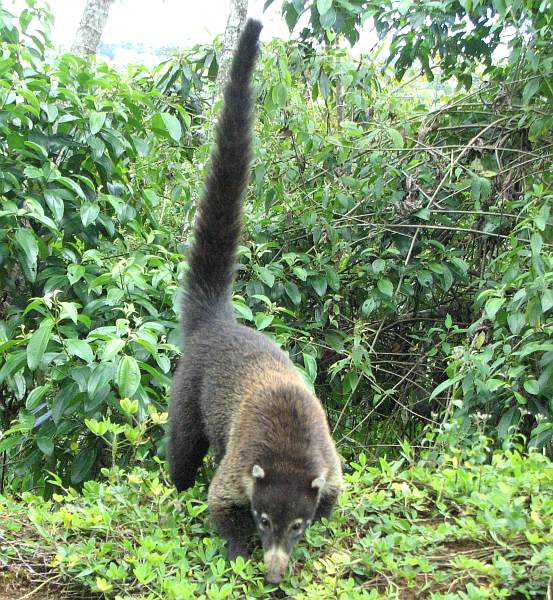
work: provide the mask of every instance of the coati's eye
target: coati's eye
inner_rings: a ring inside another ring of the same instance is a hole
[[[296,533],[300,531],[302,527],[302,521],[300,520],[296,521],[291,525],[291,530]]]
[[[262,516],[259,522],[260,522],[261,527],[264,529],[268,529],[270,526],[270,521],[266,516]]]

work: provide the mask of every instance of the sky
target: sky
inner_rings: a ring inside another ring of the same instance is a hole
[[[101,39],[105,43],[115,43],[130,42],[136,44],[142,43],[151,46],[188,46],[195,43],[206,43],[212,41],[213,37],[224,32],[228,13],[229,0],[117,0],[110,10],[109,17]],[[50,5],[57,22],[53,31],[53,41],[59,46],[70,47],[84,7],[86,0],[50,0]],[[263,10],[264,0],[250,0],[249,16],[262,18],[265,27],[262,33],[262,39],[267,40],[275,36],[284,37],[288,35],[287,27],[280,15],[281,2],[276,0],[264,15]]]
[[[211,43],[216,35],[223,34],[228,16],[229,0],[116,0],[110,11],[107,23],[100,42],[111,45],[130,44],[134,46],[143,45],[150,48],[171,47],[189,47],[197,43]],[[68,50],[72,44],[85,4],[86,0],[48,0],[55,19],[52,35],[52,40],[56,46]],[[266,0],[249,0],[248,16],[260,19],[264,25],[261,36],[262,42],[277,37],[287,39],[290,35],[281,13],[282,0],[274,0],[273,4],[264,12],[263,8]],[[138,54],[133,50],[118,49],[115,61],[121,63],[137,62],[146,63],[159,62],[159,56]],[[370,49],[377,39],[373,34],[367,32],[354,48],[356,53]],[[24,0],[10,0],[16,11],[25,6]]]

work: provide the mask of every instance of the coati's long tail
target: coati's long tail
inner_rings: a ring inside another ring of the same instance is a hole
[[[204,194],[201,200],[194,230],[194,238],[188,253],[189,269],[185,279],[184,294],[184,307],[182,320],[186,334],[212,318],[232,318],[231,291],[234,277],[236,254],[241,232],[242,218],[242,195],[247,184],[251,157],[251,130],[252,96],[250,81],[255,64],[258,50],[258,40],[262,26],[260,22],[250,19],[246,24],[240,37],[232,62],[229,79],[224,92],[224,105],[216,130],[216,144],[212,155]]]

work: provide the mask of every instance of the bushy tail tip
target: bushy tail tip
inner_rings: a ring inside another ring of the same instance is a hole
[[[230,76],[231,81],[242,82],[249,79],[254,67],[258,49],[258,40],[263,26],[260,21],[253,19],[248,19],[241,33],[232,64]]]

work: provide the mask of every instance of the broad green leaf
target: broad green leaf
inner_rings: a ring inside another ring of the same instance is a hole
[[[429,398],[430,401],[442,393],[442,392],[456,384],[462,378],[464,374],[462,373],[457,375],[451,379],[448,379],[439,384],[432,392]]]
[[[382,278],[378,280],[377,285],[378,288],[381,293],[388,297],[392,297],[393,293],[393,285],[391,281],[387,278]]]
[[[167,113],[162,113],[161,116],[164,123],[167,131],[171,137],[175,142],[179,142],[182,135],[182,130],[180,122],[176,117]]]
[[[522,100],[524,105],[528,104],[530,100],[538,91],[540,86],[540,82],[539,78],[535,77],[527,82],[524,87],[522,96]]]
[[[453,276],[451,272],[451,271],[447,265],[443,264],[442,266],[443,270],[442,274],[443,286],[444,291],[447,291],[452,287],[453,283]]]
[[[433,277],[431,272],[425,269],[421,269],[417,274],[417,279],[421,286],[425,287],[429,287],[433,282]]]
[[[292,272],[302,281],[306,281],[308,274],[307,270],[302,267],[296,266],[292,268]]]
[[[85,195],[81,187],[74,181],[67,177],[63,176],[55,179],[64,186],[75,193],[80,198],[85,201],[87,200]]]
[[[23,251],[26,258],[26,265],[31,273],[35,273],[37,268],[38,246],[37,238],[31,229],[19,228],[15,234],[15,241]]]
[[[324,15],[327,11],[331,9],[333,2],[333,0],[317,0],[316,4],[317,8],[318,11],[320,15]]]
[[[107,342],[103,349],[102,360],[106,361],[110,360],[123,349],[125,345],[125,341],[119,338],[115,338]]]
[[[534,379],[529,379],[524,382],[523,386],[524,388],[529,394],[534,395],[538,395],[540,390],[539,391],[539,386],[538,382]]]
[[[47,456],[52,456],[54,449],[54,443],[51,437],[43,435],[37,437],[36,440],[37,445],[43,454]]]
[[[377,308],[377,304],[376,300],[372,297],[370,297],[365,300],[361,306],[361,311],[364,316],[368,316]]]
[[[376,259],[372,264],[371,266],[374,273],[377,274],[382,273],[380,272],[384,271],[386,265],[386,261],[382,259]]]
[[[28,440],[27,436],[17,435],[10,435],[0,440],[0,453],[7,451],[14,447],[27,441]]]
[[[90,447],[85,447],[80,450],[75,457],[72,463],[71,470],[71,482],[75,484],[79,483],[89,476],[97,455],[97,450],[95,446],[88,446]]]
[[[45,105],[44,109],[46,113],[48,122],[51,123],[55,122],[58,117],[59,113],[59,110],[57,106],[53,104],[49,104]]]
[[[70,318],[76,325],[78,318],[78,304],[71,302],[60,302],[61,309],[59,319],[62,320],[65,318]]]
[[[44,175],[44,171],[43,170],[38,168],[39,167],[28,166],[30,167],[25,167],[24,171],[23,169],[23,174],[30,179],[40,179],[45,176]]]
[[[120,359],[117,374],[117,383],[121,397],[127,397],[131,398],[137,390],[140,384],[141,375],[139,367],[136,360],[133,356],[125,355]]]
[[[29,141],[25,141],[24,144],[28,147],[35,151],[42,158],[47,158],[48,154],[45,148],[42,146],[34,142]]]
[[[34,220],[44,225],[48,228],[54,232],[58,232],[57,227],[53,220],[46,216],[42,214],[38,214],[30,211],[27,215],[29,218]]]
[[[27,410],[31,410],[37,407],[41,401],[51,388],[52,387],[48,384],[42,385],[35,388],[29,393],[26,399],[25,406]]]
[[[22,368],[26,361],[27,353],[24,351],[18,351],[10,354],[8,356],[4,363],[0,369],[0,383],[2,383],[9,377],[14,373],[18,371]]]
[[[304,368],[310,379],[311,383],[314,383],[317,375],[317,363],[315,358],[310,354],[306,352],[302,353],[304,364]]]
[[[322,297],[326,293],[327,289],[327,281],[326,276],[319,276],[310,280],[311,285],[317,294]]]
[[[514,406],[509,409],[502,417],[499,422],[497,426],[497,432],[499,439],[505,439],[511,432],[512,434],[511,428],[516,428],[520,420],[521,415],[519,407]]]
[[[50,338],[53,327],[53,320],[47,317],[42,323],[40,327],[33,333],[27,346],[27,362],[28,366],[31,370],[35,370],[39,365],[42,359]]]
[[[158,206],[159,202],[159,198],[157,195],[154,190],[149,189],[145,189],[144,191],[143,189],[143,195],[147,202],[149,206],[153,208],[154,207]]]
[[[177,117],[168,113],[157,113],[152,118],[151,124],[153,128],[168,134],[168,136],[176,142],[180,141],[182,134],[182,130],[180,122]]]
[[[508,315],[507,320],[508,325],[510,330],[514,335],[518,335],[522,329],[526,321],[524,313],[519,312],[515,312]]]
[[[430,209],[426,207],[425,207],[413,213],[416,215],[414,216],[416,216],[422,220],[428,221],[430,219],[431,215]]]
[[[84,202],[81,206],[80,214],[82,223],[85,228],[96,220],[100,212],[100,208],[98,204],[89,202]]]
[[[261,280],[270,288],[272,288],[275,282],[275,278],[272,272],[266,267],[261,266],[257,267],[257,271]]]
[[[262,330],[269,326],[273,322],[274,316],[269,314],[261,313],[257,313],[255,317],[255,325],[258,330]]]
[[[72,264],[67,267],[67,277],[70,284],[72,285],[78,281],[84,276],[85,272],[85,267],[79,264]]]
[[[322,95],[325,99],[329,98],[331,92],[330,81],[326,73],[322,69],[319,76],[319,87]]]
[[[109,425],[109,421],[98,421],[94,419],[85,419],[85,424],[88,429],[94,434],[98,436],[102,436],[108,431]]]
[[[531,342],[525,344],[519,352],[515,353],[522,358],[527,356],[536,352],[549,352],[553,351],[553,342]]]
[[[553,290],[551,289],[546,289],[543,294],[541,302],[542,306],[542,309],[544,313],[546,312],[553,307]]]
[[[546,227],[550,217],[550,208],[549,204],[544,204],[540,209],[539,213],[535,220],[536,225],[540,231],[544,231]]]
[[[301,303],[301,294],[298,287],[295,283],[289,281],[284,284],[285,290],[288,296],[293,303],[297,305]]]
[[[485,307],[485,312],[486,316],[489,320],[493,321],[497,312],[501,308],[505,301],[505,298],[491,298],[486,301]]]
[[[105,122],[106,118],[106,112],[97,112],[93,111],[89,116],[89,122],[90,132],[94,135],[99,132],[102,128]]]
[[[89,398],[94,399],[96,396],[104,394],[103,389],[111,383],[114,373],[114,367],[110,364],[102,363],[95,366],[87,385],[87,391]]]
[[[91,347],[86,341],[77,339],[66,339],[65,344],[66,348],[70,355],[79,357],[88,363],[92,362],[94,358],[93,352]]]
[[[326,273],[326,277],[328,284],[334,291],[338,291],[340,288],[340,279],[338,274],[333,267],[329,266],[325,268]]]
[[[45,200],[55,219],[58,223],[62,220],[64,213],[64,202],[62,198],[54,192],[49,190],[44,190],[44,196]]]
[[[543,244],[543,240],[541,235],[537,233],[533,233],[531,237],[530,242],[532,251],[535,256],[539,256],[540,253],[542,249]]]
[[[415,1],[411,0],[400,0],[399,4],[398,5],[398,9],[399,13],[403,16],[403,15],[408,14],[407,13]]]
[[[238,314],[242,318],[249,321],[253,321],[254,318],[251,310],[246,304],[242,302],[237,300],[233,300],[232,304],[234,309]]]
[[[332,8],[331,8],[319,16],[319,21],[323,29],[330,29],[334,25],[336,21],[337,15],[336,11]]]
[[[280,107],[285,105],[288,97],[288,89],[282,82],[278,82],[272,89],[272,98],[274,105]]]

